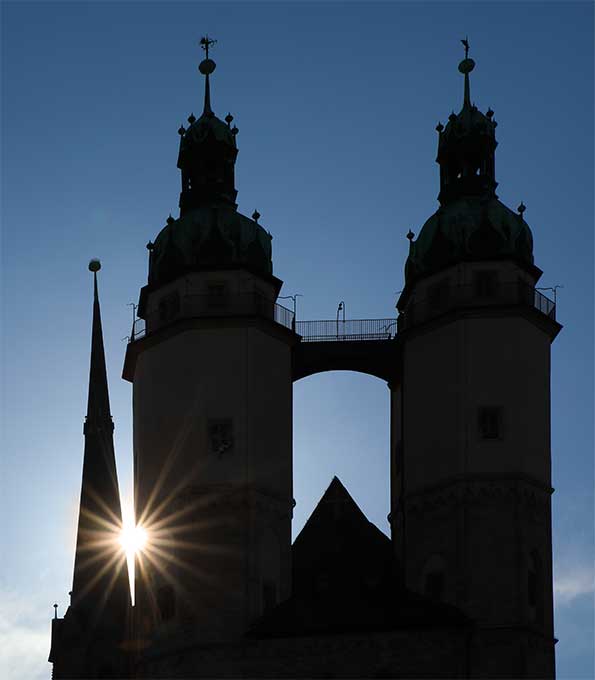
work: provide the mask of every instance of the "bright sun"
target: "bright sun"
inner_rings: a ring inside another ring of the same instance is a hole
[[[132,557],[142,551],[147,542],[147,532],[142,526],[126,525],[122,529],[119,540],[122,547],[128,557]]]

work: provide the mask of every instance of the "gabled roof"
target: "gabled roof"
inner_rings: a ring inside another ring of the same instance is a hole
[[[458,609],[415,594],[399,587],[390,539],[368,520],[338,478],[334,478],[294,543],[292,551],[293,563],[293,591],[292,596],[258,621],[247,634],[251,637],[279,637],[379,630],[388,630],[422,626],[466,625],[470,622]]]

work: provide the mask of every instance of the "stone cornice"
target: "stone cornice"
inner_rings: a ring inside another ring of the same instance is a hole
[[[410,513],[427,512],[451,505],[482,503],[500,499],[517,499],[523,501],[527,507],[542,510],[549,508],[550,497],[554,489],[530,477],[519,474],[514,476],[506,476],[480,475],[471,477],[455,476],[440,484],[427,487],[405,495],[403,500],[406,511]]]

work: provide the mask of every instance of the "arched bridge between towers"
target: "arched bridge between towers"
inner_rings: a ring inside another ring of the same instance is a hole
[[[399,375],[399,353],[396,335],[396,319],[383,319],[299,321],[295,323],[295,331],[302,339],[293,349],[293,359],[292,372],[294,381],[317,373],[335,370],[348,370],[360,372],[375,376],[385,380],[390,384],[396,381]]]

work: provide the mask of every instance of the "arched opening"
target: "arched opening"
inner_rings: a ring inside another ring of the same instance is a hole
[[[389,537],[390,531],[387,518],[390,508],[390,392],[385,381],[369,375],[352,371],[330,371],[309,376],[294,383],[294,495],[296,502],[294,512],[292,534],[295,539],[336,474],[369,520]]]
[[[530,621],[537,623],[543,623],[543,604],[544,600],[543,591],[543,577],[541,561],[539,554],[536,550],[532,550],[529,556],[529,560],[527,574],[527,599]]]
[[[446,563],[444,559],[441,555],[433,554],[426,562],[422,571],[420,589],[423,594],[436,601],[441,601],[445,599],[446,583]]]

